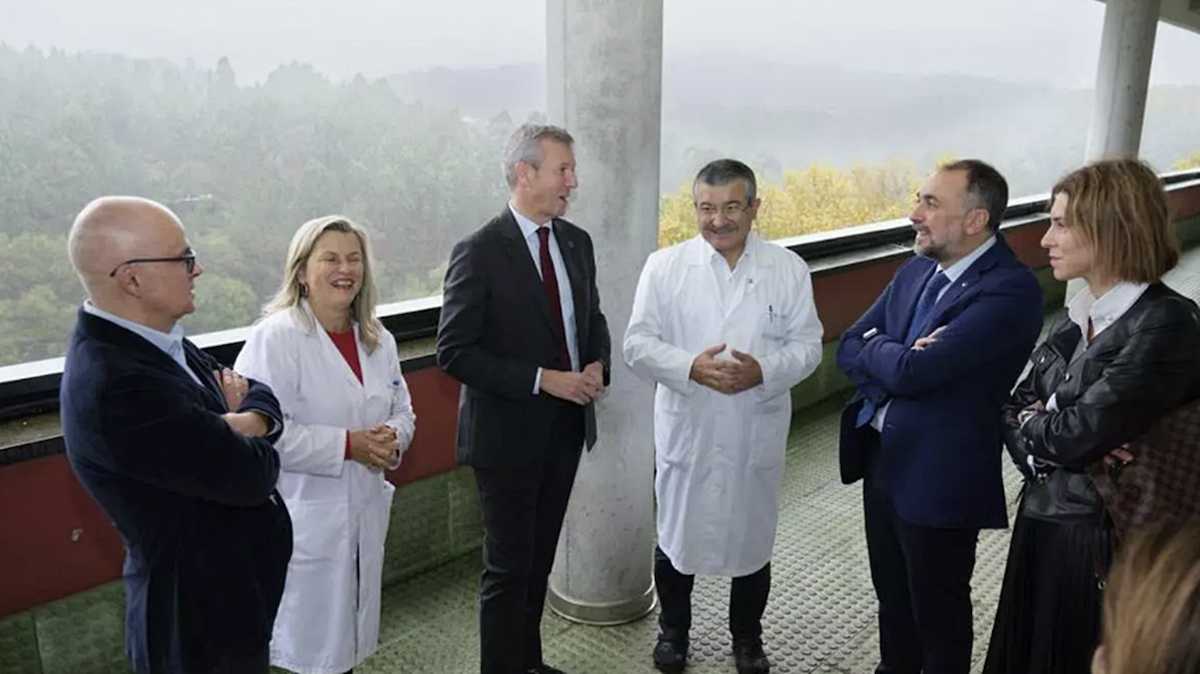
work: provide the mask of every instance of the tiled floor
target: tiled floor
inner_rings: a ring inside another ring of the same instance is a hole
[[[765,620],[767,649],[777,673],[842,672],[861,674],[872,670],[876,659],[875,602],[868,575],[862,527],[860,486],[844,487],[837,477],[836,438],[838,403],[834,401],[800,413],[794,420],[781,502],[782,513],[773,564],[773,589]],[[382,645],[378,653],[357,670],[366,673],[446,673],[479,671],[475,605],[480,561],[476,553],[385,590]],[[601,674],[654,672],[649,657],[655,634],[654,614],[629,625],[603,628],[575,625],[548,613],[543,625],[546,660],[568,672]],[[733,672],[726,627],[728,579],[697,579],[690,673]],[[981,536],[974,584],[977,658],[982,657],[1003,570],[1008,534],[997,530]],[[1016,494],[1016,470],[1007,474],[1010,494]]]

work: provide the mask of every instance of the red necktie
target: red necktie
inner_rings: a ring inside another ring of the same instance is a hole
[[[540,244],[540,265],[542,273],[542,283],[549,304],[552,320],[552,324],[559,347],[558,359],[555,364],[557,369],[571,372],[572,368],[566,340],[559,289],[554,263],[550,254],[549,237],[551,232],[549,226],[540,226],[537,231]]]

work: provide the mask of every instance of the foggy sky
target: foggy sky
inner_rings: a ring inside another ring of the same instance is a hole
[[[455,67],[544,62],[545,0],[342,0],[335,2],[272,0],[220,0],[177,2],[158,0],[43,0],[0,0],[0,42],[20,48],[30,45],[170,59],[208,69],[222,56],[229,57],[242,85],[260,81],[276,66],[294,61],[307,62],[338,80],[361,72],[370,77],[442,66]],[[682,62],[693,56],[721,54],[748,62],[835,63],[850,68],[913,73],[965,73],[1021,82],[1039,82],[1071,87],[1091,87],[1094,83],[1104,6],[1094,0],[904,0],[665,0],[664,54],[667,61]],[[1152,76],[1154,84],[1200,84],[1200,35],[1160,23]]]

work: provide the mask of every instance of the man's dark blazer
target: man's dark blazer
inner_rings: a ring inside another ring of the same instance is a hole
[[[125,543],[126,648],[135,672],[208,672],[224,658],[253,655],[267,648],[292,548],[291,519],[274,489],[280,462],[272,443],[282,432],[281,411],[275,396],[266,385],[251,381],[240,411],[256,410],[275,421],[271,437],[250,439],[233,431],[220,416],[229,410],[211,371],[220,364],[184,339],[187,362],[206,386],[200,387],[171,357],[138,335],[114,323],[80,310],[68,347],[60,392],[62,425],[68,458],[80,481],[113,520]]]
[[[544,393],[532,395],[537,368],[551,369],[560,351],[551,322],[551,308],[529,249],[509,208],[454,246],[446,272],[437,345],[437,364],[462,383],[457,434],[457,458],[460,464],[482,467],[525,464],[540,460],[561,438],[552,437],[552,421],[564,407],[575,405]],[[553,227],[570,281],[575,310],[576,338],[581,367],[598,360],[603,364],[605,384],[609,380],[610,336],[606,320],[600,309],[593,246],[588,233],[565,220],[554,219]],[[587,438],[594,441],[595,423],[593,404],[585,408]]]
[[[899,516],[914,526],[955,528],[1004,528],[1007,520],[1001,470],[1002,430],[1000,410],[1035,343],[1043,321],[1042,295],[1035,276],[1016,257],[999,234],[996,243],[951,284],[934,308],[923,334],[945,327],[935,343],[923,350],[913,350],[903,341],[924,283],[937,267],[933,260],[917,256],[905,263],[870,309],[844,333],[837,354],[838,366],[859,388],[842,414],[840,452],[842,479],[847,485],[863,477],[868,452],[875,444],[871,427],[856,428],[855,421],[865,397],[882,404],[891,399],[872,469],[880,472],[872,477],[887,491]]]

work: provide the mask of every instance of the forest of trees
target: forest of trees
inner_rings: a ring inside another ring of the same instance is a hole
[[[200,310],[185,322],[191,334],[250,324],[279,282],[288,239],[303,221],[327,213],[343,213],[368,227],[373,234],[382,299],[392,301],[438,293],[446,256],[452,243],[497,211],[506,198],[497,155],[515,123],[504,115],[482,122],[468,122],[452,111],[403,102],[386,82],[357,79],[336,85],[305,64],[282,65],[259,86],[237,87],[231,65],[223,59],[212,71],[184,68],[165,62],[27,49],[20,52],[0,45],[0,224],[0,365],[61,355],[82,292],[65,256],[65,237],[74,216],[90,199],[103,194],[137,194],[164,202],[181,216],[206,271],[196,286]]]
[[[223,59],[211,69],[121,56],[10,48],[0,43],[0,227],[0,366],[60,356],[83,292],[66,259],[65,235],[78,209],[99,194],[135,194],[159,200],[179,213],[206,271],[197,284],[198,312],[184,321],[190,335],[250,324],[279,282],[286,244],[299,224],[322,214],[343,213],[372,231],[382,301],[388,302],[437,294],[450,245],[497,212],[507,196],[499,168],[501,147],[517,123],[533,112],[497,102],[515,81],[529,81],[525,66],[489,70],[494,87],[473,105],[454,106],[432,88],[444,75],[333,82],[306,64],[281,65],[260,84],[239,85],[231,64]],[[802,163],[752,151],[747,156],[760,175],[763,206],[756,226],[768,239],[905,216],[916,188],[936,159],[896,160]],[[710,133],[696,130],[697,144],[680,148],[683,122],[664,128],[664,179],[678,186],[705,161],[721,154],[711,143],[731,126],[715,117]],[[691,237],[696,224],[687,183],[661,197],[660,245]],[[784,119],[763,121],[770,134]],[[1177,165],[1200,165],[1200,153]]]

